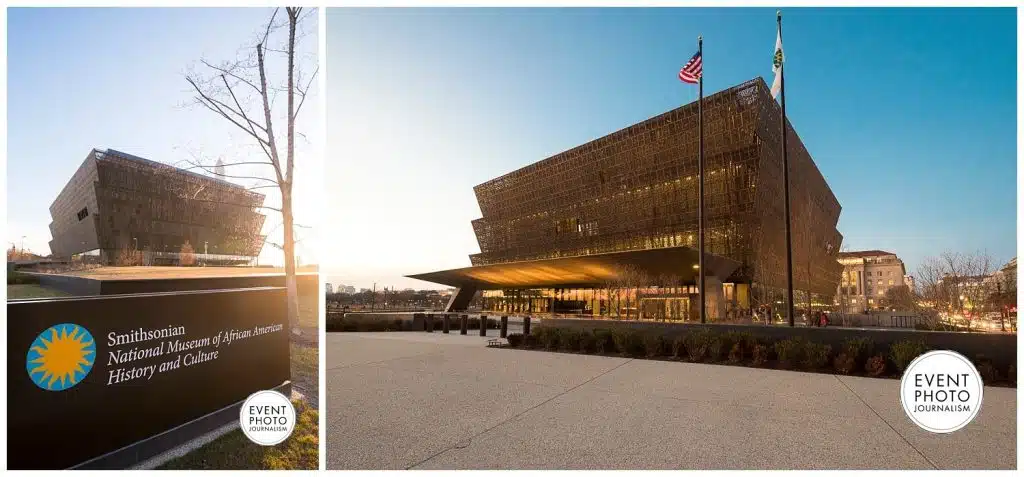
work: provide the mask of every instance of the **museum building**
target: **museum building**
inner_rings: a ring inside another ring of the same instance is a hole
[[[685,321],[699,320],[698,269],[698,104],[694,102],[478,185],[474,189],[483,216],[472,223],[481,252],[470,256],[471,267],[418,274],[409,277],[458,288],[448,305],[448,311],[463,311],[472,304],[491,312]],[[785,316],[786,266],[783,171],[779,107],[763,79],[759,77],[704,98],[705,190],[705,257],[709,320],[742,322],[752,319],[754,310],[765,310],[777,320]],[[799,311],[832,303],[842,268],[836,259],[843,238],[836,228],[841,206],[791,124],[787,124],[790,172],[794,305]]]

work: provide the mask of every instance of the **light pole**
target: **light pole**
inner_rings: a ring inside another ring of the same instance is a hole
[[[25,250],[24,245],[24,241],[26,237],[27,236],[22,236],[21,239],[21,252],[23,255]]]
[[[137,238],[133,237],[133,242],[135,251],[136,250],[138,250],[137,242]]]

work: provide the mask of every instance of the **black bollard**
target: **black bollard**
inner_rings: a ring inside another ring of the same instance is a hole
[[[530,333],[530,324],[531,318],[528,316],[526,316],[523,321],[523,335],[529,335]]]
[[[424,323],[425,331],[429,333],[433,333],[434,323],[434,315],[432,314],[428,314],[426,319]]]
[[[500,337],[503,338],[507,338],[508,321],[508,317],[506,316],[502,316],[500,322]]]
[[[481,315],[480,318],[480,336],[483,337],[487,336],[487,319],[486,315]]]
[[[460,332],[461,335],[467,335],[468,329],[468,316],[466,315],[461,315]]]
[[[445,334],[449,334],[450,330],[450,315],[446,314],[445,314],[443,318],[443,327],[442,332]]]

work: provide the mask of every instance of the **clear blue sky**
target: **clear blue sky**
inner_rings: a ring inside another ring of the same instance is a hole
[[[219,156],[227,160],[255,155],[252,140],[206,109],[190,105],[191,93],[183,75],[203,57],[214,63],[235,59],[268,21],[273,10],[260,8],[213,9],[168,9],[126,8],[92,9],[60,8],[56,9],[9,9],[7,55],[8,87],[8,146],[7,157],[8,231],[5,246],[25,238],[25,246],[36,253],[49,254],[49,206],[92,148],[112,148],[165,163],[175,163],[199,153],[212,164]],[[314,93],[303,108],[297,127],[309,140],[297,143],[296,188],[296,221],[314,226],[322,187],[322,156],[317,145],[322,118],[319,98]],[[314,13],[306,27],[313,33],[304,40],[299,64],[311,71],[316,66],[317,17]],[[280,215],[268,210],[264,232],[280,244]],[[260,259],[281,262],[280,252],[268,245]],[[314,247],[300,246],[297,253],[305,256],[307,263],[315,259]],[[280,203],[278,191],[264,188],[268,205]],[[272,169],[246,171],[272,178]],[[271,67],[270,76],[283,77],[283,68]],[[315,239],[309,231],[302,231],[310,241]],[[229,168],[227,174],[246,175]]]
[[[326,262],[335,283],[426,288],[426,282],[402,279],[401,275],[470,265],[467,255],[479,251],[469,221],[480,216],[472,186],[696,99],[696,89],[676,79],[678,68],[695,52],[697,35],[704,34],[705,91],[714,92],[760,75],[771,84],[771,55],[775,39],[775,10],[758,8],[672,9],[328,9],[328,175],[337,187],[329,187],[325,234],[332,239]],[[1016,255],[1016,12],[1012,9],[788,9],[784,13],[788,115],[843,207],[839,227],[850,250],[883,249],[899,254],[912,274],[923,258],[949,250],[967,252],[986,250],[1000,263]]]

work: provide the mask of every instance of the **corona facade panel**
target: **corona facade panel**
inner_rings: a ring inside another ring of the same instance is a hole
[[[475,191],[483,217],[472,222],[481,252],[470,256],[472,267],[410,276],[459,288],[448,310],[464,310],[477,290],[483,292],[478,301],[483,310],[514,313],[540,313],[680,320],[699,319],[697,290],[698,238],[698,106],[694,102],[476,186]],[[779,107],[760,77],[705,98],[705,254],[709,307],[708,316],[715,320],[747,321],[755,309],[773,308],[775,316],[783,312],[786,282],[784,200]],[[843,240],[836,228],[841,206],[792,127],[787,124],[790,167],[795,304],[798,309],[830,303],[842,270],[835,257]]]
[[[96,256],[101,263],[116,264],[126,256],[152,264],[171,264],[180,262],[182,248],[186,242],[192,247],[194,256],[207,263],[245,263],[258,256],[266,236],[260,235],[265,217],[257,211],[263,204],[264,196],[235,184],[113,150],[93,149],[50,207],[52,239],[49,244],[53,256],[68,258],[77,255]]]

